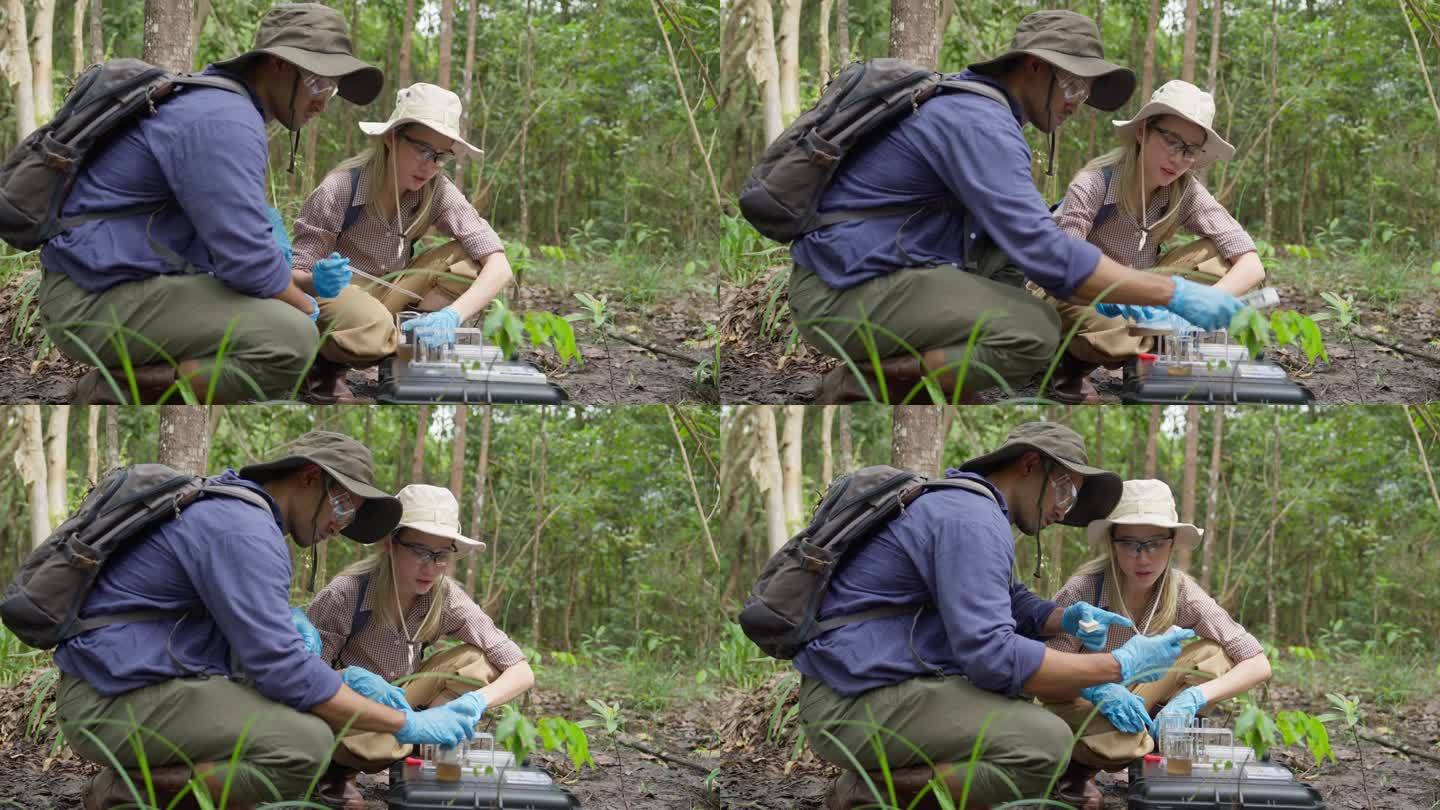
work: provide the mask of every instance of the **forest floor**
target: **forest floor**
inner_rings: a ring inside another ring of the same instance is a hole
[[[1347,338],[1333,319],[1319,322],[1329,359],[1310,363],[1292,345],[1268,354],[1296,381],[1308,388],[1318,402],[1336,403],[1427,402],[1440,397],[1440,302],[1433,292],[1412,281],[1403,296],[1391,288],[1357,296],[1355,336]],[[733,403],[809,403],[821,377],[838,363],[801,342],[787,348],[783,339],[761,339],[760,323],[774,321],[773,278],[777,268],[746,289],[731,288],[724,293],[721,330],[726,367],[721,386],[723,401]],[[1304,273],[1288,272],[1288,264],[1272,271],[1270,284],[1280,292],[1282,307],[1311,315],[1328,309],[1320,291],[1357,289],[1346,284],[1353,280],[1342,271],[1327,276],[1327,270],[1307,268]],[[1121,402],[1122,372],[1101,370],[1091,377],[1105,403]],[[981,396],[989,403],[1037,396],[1038,380],[1007,394],[995,388]],[[1366,334],[1431,356],[1427,362],[1359,337]],[[788,315],[769,331],[784,336],[792,330]]]
[[[713,367],[713,342],[705,327],[717,319],[714,289],[683,281],[669,283],[661,296],[648,291],[643,306],[636,304],[619,288],[610,297],[608,325],[596,328],[586,317],[573,323],[583,363],[561,366],[553,350],[526,349],[522,354],[568,394],[570,402],[586,404],[630,403],[718,403],[718,392],[697,369]],[[91,367],[72,361],[50,348],[38,360],[43,332],[34,320],[24,273],[14,273],[0,289],[0,398],[7,402],[65,403],[76,380]],[[517,313],[538,310],[565,316],[582,310],[572,293],[578,291],[596,292],[596,283],[580,286],[584,279],[557,272],[535,273],[527,278]],[[351,370],[347,379],[361,401],[372,401],[379,392],[376,368]]]

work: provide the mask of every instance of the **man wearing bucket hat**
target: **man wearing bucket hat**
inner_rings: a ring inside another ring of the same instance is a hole
[[[316,302],[291,280],[287,235],[267,200],[268,122],[277,121],[295,133],[337,94],[354,104],[368,104],[382,88],[382,72],[355,58],[342,14],[318,3],[275,5],[260,22],[253,50],[206,68],[204,75],[232,81],[231,89],[183,85],[151,115],[141,117],[82,168],[61,212],[64,217],[94,216],[56,235],[40,252],[44,273],[39,294],[41,319],[57,346],[74,360],[113,368],[132,362],[141,398],[151,402],[180,385],[191,386],[201,398],[209,396],[210,376],[217,375],[212,398],[221,401],[288,397],[312,359],[318,342]],[[99,369],[81,378],[72,397],[75,402],[113,402],[120,394]],[[144,213],[102,215],[139,206]],[[108,374],[127,389],[123,370]]]
[[[877,616],[840,626],[813,639],[794,660],[803,677],[798,708],[812,748],[824,759],[847,769],[826,798],[829,810],[869,806],[876,798],[852,769],[857,761],[888,796],[875,738],[902,806],[937,779],[957,798],[968,781],[968,795],[975,806],[1040,796],[1069,757],[1071,733],[1061,720],[1020,695],[1063,701],[1096,684],[1155,677],[1177,657],[1185,633],[1138,639],[1106,656],[1059,655],[1039,639],[1064,633],[1098,647],[1110,627],[1130,620],[1084,603],[1064,608],[1042,599],[1014,580],[1014,527],[1034,536],[1048,524],[1083,525],[1109,512],[1120,494],[1119,476],[1088,465],[1082,437],[1062,425],[1041,422],[1018,425],[1001,447],[946,473],[981,483],[990,495],[959,489],[934,490],[921,496],[865,543],[838,569],[823,600],[818,620],[854,615],[895,605],[915,605],[915,614]],[[978,769],[967,765],[980,740]]]
[[[1212,96],[1189,82],[1174,80],[1162,85],[1132,119],[1113,121],[1121,146],[1092,160],[1072,181],[1055,217],[1062,231],[1092,243],[1111,259],[1142,269],[1156,268],[1213,286],[1232,295],[1242,295],[1263,281],[1266,273],[1251,236],[1203,185],[1198,174],[1217,160],[1230,160],[1236,150],[1213,129],[1215,106]],[[1088,375],[1099,366],[1116,366],[1151,348],[1155,330],[1174,331],[1177,316],[1161,308],[1102,303],[1093,307],[1053,299],[1065,333],[1080,322],[1057,372],[1053,398],[1070,403],[1099,401]],[[1161,255],[1161,245],[1182,228],[1200,238]],[[1047,298],[1037,287],[1031,290]]]
[[[311,401],[346,402],[353,397],[344,379],[348,368],[373,365],[396,352],[400,335],[395,314],[407,309],[425,313],[403,324],[421,343],[453,342],[455,328],[483,311],[513,277],[500,237],[441,169],[455,158],[482,154],[463,138],[461,101],[455,93],[432,84],[418,83],[398,91],[395,109],[387,122],[361,122],[358,127],[370,138],[370,148],[338,166],[309,196],[295,225],[294,273],[296,282],[320,301],[319,327],[326,336],[306,389]],[[453,240],[414,258],[413,245],[431,227]],[[353,270],[371,279],[389,276],[389,283],[360,279],[352,286]]]
[[[132,772],[128,778],[144,792],[139,747],[149,768],[149,780],[164,801],[179,795],[193,778],[217,800],[227,783],[231,808],[251,806],[255,801],[299,799],[324,769],[337,731],[343,728],[390,732],[406,742],[452,744],[471,735],[479,712],[473,706],[444,707],[422,712],[385,706],[359,695],[304,641],[309,622],[287,612],[292,570],[285,534],[307,548],[339,533],[364,545],[384,539],[401,517],[400,503],[374,486],[370,451],[346,435],[317,431],[302,435],[271,461],[221,473],[212,481],[254,492],[267,506],[226,495],[201,497],[175,519],[159,525],[104,567],[80,614],[84,617],[162,612],[182,618],[131,618],[91,629],[60,644],[54,658],[62,674],[57,691],[58,715],[67,740],[84,759],[103,764],[115,760]],[[107,768],[94,778],[84,799],[87,810],[115,807],[135,800],[121,775]]]
[[[1198,711],[1253,688],[1269,679],[1272,670],[1258,640],[1237,622],[1186,573],[1172,565],[1174,550],[1182,547],[1193,552],[1202,541],[1202,530],[1178,519],[1170,486],[1159,480],[1125,480],[1120,499],[1107,517],[1091,521],[1087,527],[1091,548],[1104,548],[1105,554],[1085,564],[1058,592],[1055,602],[1063,607],[1087,602],[1126,617],[1130,622],[1114,624],[1095,654],[1117,650],[1135,638],[1160,635],[1175,626],[1193,631],[1201,640],[1186,647],[1172,667],[1157,680],[1134,684],[1107,683],[1082,690],[1078,698],[1049,702],[1046,706],[1078,734],[1070,765],[1061,781],[1061,797],[1082,808],[1098,810],[1102,799],[1092,780],[1097,770],[1119,770],[1154,749],[1160,727],[1170,720],[1183,726],[1193,720]],[[1075,639],[1057,635],[1046,644],[1055,652],[1086,653]]]
[[[485,544],[461,533],[459,503],[447,488],[412,483],[397,494],[404,511],[394,532],[378,546],[379,553],[346,569],[316,595],[308,611],[323,640],[322,657],[347,673],[366,672],[376,690],[416,708],[451,705],[456,701],[473,703],[478,711],[510,701],[533,686],[534,674],[520,649],[451,577],[459,558],[485,549]],[[344,736],[334,754],[334,763],[321,786],[320,799],[331,805],[361,810],[364,802],[353,782],[357,772],[380,772],[411,751],[392,734],[368,732]],[[422,660],[425,646],[446,637],[462,643]]]
[[[869,366],[869,342],[874,340],[890,390],[905,391],[933,372],[947,393],[959,385],[966,397],[991,386],[995,378],[1021,385],[1049,363],[1062,337],[1056,313],[1022,289],[1027,278],[1057,298],[1169,306],[1196,323],[1225,326],[1241,304],[1223,292],[1134,270],[1105,257],[1096,247],[1059,231],[1031,177],[1031,154],[1021,129],[1027,123],[1050,135],[1084,103],[1106,112],[1122,107],[1134,89],[1134,72],[1105,60],[1098,29],[1089,18],[1068,10],[1032,12],[1019,23],[1010,48],[995,58],[974,64],[956,77],[1003,91],[1007,105],[978,93],[953,92],[934,97],[840,166],[821,199],[820,214],[854,210],[856,217],[809,232],[793,242],[789,301],[803,336],[821,350]],[[817,399],[829,402],[864,398],[866,386],[842,365],[822,381]],[[966,361],[971,369],[962,383],[954,373]],[[903,208],[866,217],[865,209]]]

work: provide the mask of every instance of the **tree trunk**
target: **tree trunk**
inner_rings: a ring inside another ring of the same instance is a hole
[[[1213,0],[1211,40],[1210,45],[1210,58],[1208,70],[1208,88],[1212,96],[1216,94],[1217,89],[1220,54],[1221,26],[1223,0]]]
[[[841,70],[851,60],[850,47],[850,40],[848,20],[849,6],[849,0],[836,0],[836,32],[837,64]]]
[[[1202,589],[1209,591],[1211,579],[1212,549],[1214,544],[1217,525],[1223,437],[1224,405],[1216,405],[1213,422],[1211,455],[1210,460],[1206,518],[1204,528],[1200,582]]]
[[[190,474],[204,475],[208,464],[208,451],[210,438],[208,413],[206,406],[168,406],[161,407],[158,443],[158,462]]]
[[[781,0],[780,26],[777,37],[779,78],[782,118],[787,123],[791,121],[799,114],[799,25],[802,7],[802,0]]]
[[[68,512],[68,418],[71,405],[55,405],[51,407],[46,447],[47,491],[50,525],[57,526],[63,522]]]
[[[22,482],[29,487],[29,504],[31,520],[31,548],[38,547],[51,533],[47,467],[46,466],[41,405],[23,405],[22,417],[24,437],[15,458]]]
[[[821,0],[818,24],[819,40],[819,80],[822,88],[832,77],[829,29],[834,0]]]
[[[1149,412],[1148,429],[1144,460],[1144,479],[1156,479],[1157,469],[1158,443],[1159,431],[1163,418],[1162,405],[1152,405]]]
[[[841,408],[840,410],[838,442],[839,446],[840,462],[837,473],[841,475],[848,473],[856,466],[853,444],[851,421],[851,408]]]
[[[1273,202],[1271,165],[1272,151],[1272,144],[1275,140],[1274,130],[1278,128],[1278,121],[1271,120],[1271,131],[1265,139],[1264,169],[1262,186],[1264,218],[1263,223],[1265,238],[1273,241],[1274,235]],[[1272,0],[1271,32],[1271,50],[1268,117],[1274,119],[1278,106],[1278,74],[1279,70],[1278,49],[1278,0]]]
[[[444,88],[454,90],[451,86],[451,76],[453,41],[453,25],[455,9],[455,0],[441,0],[440,11],[439,51],[438,64],[438,85]]]
[[[201,37],[212,10],[212,0],[194,0],[195,7],[191,32],[191,52],[193,60],[199,54]]]
[[[175,72],[191,71],[193,59],[191,51],[191,30],[193,23],[193,0],[145,0],[145,15],[143,57],[145,61]]]
[[[540,601],[539,565],[543,522],[546,516],[545,504],[548,470],[548,440],[546,432],[546,410],[542,408],[539,423],[539,433],[540,451],[537,465],[538,469],[536,480],[536,533],[532,543],[529,599],[531,615],[532,645],[537,649],[542,649],[542,605]]]
[[[822,459],[821,486],[826,487],[833,479],[833,461],[831,435],[834,418],[834,412],[837,406],[828,406],[822,406],[821,449]]]
[[[118,408],[114,406],[104,406],[106,422],[106,471],[120,466],[118,414]]]
[[[464,404],[455,405],[453,418],[454,424],[454,434],[452,440],[452,455],[449,482],[449,488],[459,503],[464,503],[464,484],[463,477],[465,465],[468,413],[468,406]]]
[[[482,525],[487,482],[491,419],[491,406],[487,404],[482,409],[482,416],[479,458],[474,477],[474,489],[472,518],[470,524],[470,537],[478,539],[482,536]],[[470,554],[465,580],[467,593],[474,594],[479,554]],[[497,551],[494,547],[497,538],[491,536],[488,550],[493,559]]]
[[[303,159],[304,163],[303,172],[296,177],[303,177],[303,187],[297,190],[297,196],[303,196],[316,186],[317,151],[318,135],[321,127],[317,125],[305,127]]]
[[[1186,4],[1181,79],[1187,82],[1193,83],[1195,74],[1196,50],[1198,26],[1199,0],[1187,0]]]
[[[779,63],[776,49],[773,14],[769,0],[752,0],[755,41],[747,62],[761,95],[763,115],[765,144],[771,143],[780,135],[784,127],[782,112]]]
[[[802,446],[805,406],[785,405],[785,418],[781,443],[782,474],[787,534],[793,534],[799,530],[804,523],[801,491],[802,487]]]
[[[1267,566],[1266,571],[1275,572],[1274,551],[1280,508],[1279,492],[1281,484],[1281,426],[1280,411],[1276,408],[1273,415],[1274,435],[1272,462],[1272,477],[1270,483],[1270,524],[1266,539]],[[1279,633],[1275,590],[1275,582],[1277,576],[1264,576],[1268,628],[1272,636]]]
[[[1160,0],[1151,0],[1149,8],[1143,58],[1143,74],[1142,89],[1139,97],[1139,102],[1142,106],[1149,98],[1154,87],[1156,42],[1160,7]]]
[[[782,469],[781,465],[774,406],[759,405],[753,407],[754,422],[759,440],[756,450],[760,457],[750,466],[758,487],[766,495],[768,548],[771,554],[775,554],[788,539]]]
[[[1307,141],[1304,153],[1301,177],[1299,183],[1299,196],[1297,204],[1297,243],[1302,245],[1306,243],[1305,228],[1305,209],[1307,197],[1307,189],[1311,163],[1311,151],[1312,143]]]
[[[419,405],[417,413],[417,423],[410,472],[410,479],[407,483],[425,483],[425,445],[430,419],[430,405]]]
[[[13,87],[17,142],[22,141],[36,129],[36,98],[34,90],[34,76],[30,56],[24,0],[7,0],[6,9],[8,22],[6,47],[0,50],[4,52],[5,60],[0,63],[7,81]]]
[[[86,407],[87,413],[87,463],[85,483],[87,488],[94,485],[98,481],[101,449],[99,445],[99,420],[102,406],[91,405]]]
[[[92,64],[103,62],[105,55],[105,43],[103,30],[103,0],[90,0],[88,16],[89,38],[89,50],[90,54],[88,62]]]
[[[519,206],[519,223],[520,237],[523,241],[530,233],[530,222],[527,175],[529,122],[527,118],[521,128],[519,167],[517,186]],[[533,4],[532,0],[527,0],[525,19],[525,63],[523,96],[524,102],[523,109],[533,109],[533,27],[532,22]],[[522,277],[517,276],[517,300],[520,296],[518,288]]]
[[[940,0],[892,0],[891,9],[889,51],[889,57],[905,59],[923,67],[933,69],[937,60],[935,28],[939,15]]]
[[[1186,436],[1182,469],[1182,488],[1180,518],[1181,522],[1195,524],[1195,514],[1197,463],[1201,414],[1199,405],[1189,405],[1186,409]],[[1182,570],[1188,571],[1191,563],[1192,548],[1186,547],[1176,549],[1177,566]]]
[[[402,25],[402,32],[399,55],[398,78],[396,89],[402,89],[412,85],[412,52],[416,13],[416,0],[406,0],[405,13]]]
[[[891,464],[896,467],[930,477],[935,475],[941,441],[940,430],[941,406],[917,405],[893,406]]]
[[[462,72],[462,87],[459,94],[464,101],[461,127],[461,133],[469,140],[470,113],[473,93],[477,14],[479,0],[469,0],[465,60]],[[458,189],[464,189],[465,160],[463,156],[456,160],[454,181]]]
[[[86,65],[84,41],[85,29],[86,0],[75,0],[73,8],[73,18],[71,52],[72,66],[72,78],[79,76]]]
[[[37,124],[48,122],[54,115],[53,65],[53,35],[56,0],[36,0],[34,22],[31,34],[30,50],[34,65],[33,76]]]

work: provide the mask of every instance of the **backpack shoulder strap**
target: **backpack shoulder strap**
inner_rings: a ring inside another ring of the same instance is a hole
[[[1103,569],[1097,576],[1094,597],[1094,601],[1092,604],[1098,607],[1103,591],[1104,580],[1105,576]]]
[[[242,82],[235,79],[214,75],[186,74],[174,77],[172,81],[176,84],[194,86],[204,86],[227,90],[233,93],[248,97],[250,92],[248,87]]]
[[[360,583],[348,633],[345,640],[337,651],[331,662],[332,669],[339,668],[342,655],[355,635],[367,626],[372,612],[364,608],[365,601],[371,577],[367,574],[360,577]]]
[[[349,170],[351,186],[350,197],[344,216],[341,229],[341,233],[345,232],[355,223],[363,209],[363,206],[356,206],[355,201],[358,191],[361,171],[358,167]]]
[[[1098,228],[1114,214],[1116,207],[1116,203],[1104,203],[1105,199],[1108,195],[1114,172],[1113,164],[1102,167],[1101,171],[1104,182],[1102,194],[1102,204],[1097,211],[1092,224],[1092,228]]]
[[[937,87],[946,89],[973,93],[992,99],[1006,108],[1010,109],[1010,100],[1003,91],[982,82],[960,79],[947,79],[938,83]]]
[[[983,484],[973,480],[957,478],[943,478],[924,482],[920,485],[923,490],[942,489],[962,489],[985,497],[993,502],[998,503],[993,492]]]

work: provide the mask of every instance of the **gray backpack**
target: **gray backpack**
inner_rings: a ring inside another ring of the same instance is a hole
[[[0,600],[0,620],[25,644],[47,650],[70,638],[103,625],[157,619],[181,619],[188,613],[150,610],[103,615],[80,620],[78,616],[105,563],[165,522],[179,517],[183,509],[203,496],[217,495],[242,499],[271,513],[265,497],[244,487],[220,484],[158,464],[140,464],[112,470],[88,493],[78,510],[61,524],[25,561]]]
[[[980,82],[944,79],[942,75],[900,59],[882,58],[848,65],[826,87],[817,103],[798,117],[766,150],[752,171],[738,198],[742,214],[760,233],[776,241],[789,242],[813,230],[846,221],[921,212],[930,207],[953,205],[949,199],[936,199],[909,206],[892,206],[818,213],[821,197],[844,159],[874,135],[886,131],[939,92],[949,90],[977,93],[1008,107],[1009,103],[1002,91]]]
[[[806,528],[790,539],[764,566],[738,618],[742,630],[761,650],[776,658],[791,659],[811,640],[837,627],[879,617],[915,613],[926,604],[891,605],[855,614],[817,621],[821,603],[835,573],[854,551],[897,516],[920,495],[938,489],[957,488],[980,494],[994,502],[994,495],[984,484],[968,479],[927,479],[914,473],[883,465],[866,467],[838,478],[830,485]]]
[[[158,213],[167,203],[149,203],[61,219],[61,210],[87,157],[110,142],[110,137],[143,115],[156,113],[156,105],[171,97],[178,85],[201,85],[228,90],[248,97],[248,89],[238,81],[218,76],[175,74],[137,59],[117,59],[90,67],[81,75],[53,119],[32,133],[0,163],[0,239],[20,250],[34,250],[59,233],[84,222],[100,219]],[[189,264],[173,251],[150,238],[150,245],[177,271],[185,271]]]

